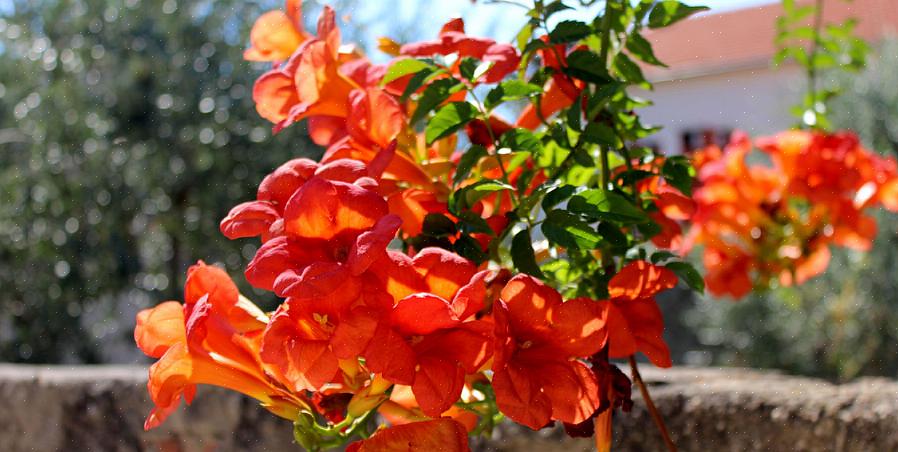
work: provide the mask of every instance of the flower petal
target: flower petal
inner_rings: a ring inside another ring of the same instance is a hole
[[[339,235],[352,235],[370,229],[377,221],[388,213],[387,202],[376,193],[348,183],[327,180],[317,177],[310,180],[289,200],[285,209],[285,230],[288,235],[310,239],[329,240]]]
[[[150,357],[157,358],[161,357],[169,348],[178,343],[186,343],[186,337],[184,307],[180,302],[168,301],[151,308],[140,311],[137,316],[134,334],[135,340],[139,348]]]
[[[416,369],[414,382],[412,388],[416,401],[423,412],[430,417],[438,417],[452,406],[460,398],[464,381],[465,371],[455,363],[435,357],[427,357],[420,360]]]
[[[673,272],[663,267],[656,266],[641,260],[637,260],[628,264],[608,282],[609,294],[611,298],[637,299],[651,297],[664,290],[675,287],[677,283],[677,277]]]
[[[460,321],[455,315],[450,302],[440,297],[426,293],[417,293],[404,298],[397,303],[392,312],[390,318],[391,324],[401,333],[408,336],[429,334],[438,330],[458,325]]]
[[[239,204],[230,210],[227,216],[220,222],[220,230],[227,238],[232,239],[261,236],[265,237],[268,233],[272,224],[280,218],[279,212],[269,203],[261,201],[252,201]]]
[[[470,451],[467,434],[464,427],[459,423],[447,417],[428,421],[417,422],[396,426],[378,431],[371,438],[350,444],[347,448],[347,452],[429,452],[433,451],[448,452],[466,452]]]
[[[469,283],[476,270],[474,264],[458,255],[441,248],[427,247],[418,252],[413,259],[414,267],[423,278],[428,287],[429,292],[449,300],[453,298],[460,287]]]
[[[550,422],[552,411],[551,403],[547,395],[541,391],[539,383],[527,369],[519,368],[510,365],[504,369],[495,372],[492,381],[493,388],[496,396],[496,402],[500,411],[514,421],[535,430],[542,428]]]

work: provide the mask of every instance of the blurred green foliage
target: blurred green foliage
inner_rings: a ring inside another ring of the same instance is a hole
[[[254,198],[256,186],[263,176],[287,159],[314,151],[301,127],[293,127],[271,138],[270,125],[256,115],[251,98],[252,82],[265,65],[252,66],[241,59],[252,18],[281,3],[212,0],[16,0],[0,5],[0,305],[0,361],[43,362],[95,362],[133,359],[133,341],[129,339],[136,311],[165,299],[179,299],[185,269],[197,259],[223,263],[239,282],[247,259],[255,252],[254,244],[227,241],[218,231],[218,222],[234,204]]]
[[[834,249],[833,258],[826,273],[797,288],[780,288],[736,302],[725,300],[700,300],[684,314],[683,320],[697,335],[700,349],[708,350],[713,363],[782,369],[790,372],[844,380],[863,375],[879,375],[895,377],[898,373],[898,216],[888,212],[876,212],[879,232],[872,249],[865,253]],[[830,106],[829,116],[835,128],[855,130],[868,147],[886,155],[898,156],[898,75],[898,40],[891,39],[878,46],[864,72],[850,75],[832,75],[843,90]]]

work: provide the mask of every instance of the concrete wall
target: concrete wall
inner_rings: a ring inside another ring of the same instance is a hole
[[[141,424],[150,407],[145,390],[146,369],[139,366],[118,366],[48,367],[0,365],[0,451],[192,451],[301,450],[292,443],[291,425],[267,413],[250,400],[218,388],[201,388],[192,406],[178,411],[160,429],[144,432]],[[644,369],[644,376],[676,442],[683,451],[744,451],[748,450],[801,451],[877,451],[898,450],[898,382],[880,379],[866,379],[840,386],[817,380],[739,369],[678,368],[667,370]],[[474,442],[477,451],[589,451],[592,445],[590,440],[570,440],[558,428],[534,432],[509,424],[501,425],[490,440]],[[660,439],[639,399],[632,413],[615,418],[616,450],[643,451],[663,450]]]

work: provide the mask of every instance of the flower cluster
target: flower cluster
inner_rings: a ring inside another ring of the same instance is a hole
[[[714,294],[741,298],[757,286],[764,287],[776,283],[787,286],[802,283],[826,270],[830,257],[830,245],[868,251],[876,234],[876,222],[866,211],[876,205],[898,212],[898,170],[895,159],[882,157],[864,148],[855,135],[849,132],[831,133],[793,130],[756,140],[755,144],[769,160],[769,164],[748,165],[745,160],[752,151],[752,143],[746,135],[737,132],[724,150],[714,146],[698,151],[694,156],[698,185],[693,195],[698,207],[693,219],[690,241],[703,245],[707,287]]]
[[[149,388],[156,407],[145,426],[156,427],[183,399],[190,403],[196,383],[223,386],[256,398],[269,410],[294,422],[296,442],[309,449],[341,445],[358,435],[368,439],[351,444],[348,450],[467,450],[467,434],[482,432],[504,417],[536,430],[560,420],[572,434],[591,435],[598,424],[598,444],[609,445],[611,412],[617,407],[629,411],[631,383],[608,359],[630,358],[641,352],[659,368],[672,365],[655,295],[678,284],[678,274],[692,269],[663,250],[648,257],[647,248],[679,249],[682,239],[679,223],[693,215],[688,166],[682,160],[631,156],[625,143],[651,131],[630,118],[617,130],[608,125],[633,116],[624,85],[635,82],[631,73],[604,63],[586,42],[597,30],[565,22],[521,48],[466,34],[461,19],[447,21],[434,40],[401,45],[384,37],[379,48],[394,58],[386,64],[373,64],[359,51],[342,43],[335,12],[325,5],[314,34],[302,28],[301,1],[288,0],[285,10],[265,13],[254,25],[245,59],[274,63],[256,82],[252,93],[259,114],[272,123],[275,132],[303,120],[313,142],[326,148],[320,162],[300,157],[284,163],[261,181],[255,199],[235,206],[221,222],[220,231],[230,239],[257,238],[262,242],[244,273],[247,282],[284,300],[268,314],[243,297],[222,270],[199,262],[189,270],[184,303],[167,302],[139,314],[135,337],[142,350],[160,360],[151,368]],[[503,102],[527,102],[515,122],[502,119],[494,110]],[[367,429],[376,413],[394,426],[371,433]],[[607,70],[632,77],[613,83]],[[616,168],[608,163],[611,150],[620,154]],[[524,81],[526,68],[536,73]]]

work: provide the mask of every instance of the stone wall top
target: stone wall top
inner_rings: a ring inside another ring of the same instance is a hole
[[[256,403],[237,394],[219,388],[201,388],[193,404],[175,413],[160,429],[143,432],[142,423],[151,406],[146,393],[146,368],[141,366],[32,366],[0,364],[0,451],[96,450],[101,451],[191,451],[300,450],[292,444],[291,425],[259,408]],[[642,373],[675,441],[682,451],[805,450],[861,451],[898,450],[898,382],[884,379],[863,379],[841,386],[819,380],[744,369],[678,368],[660,370],[647,368]],[[591,441],[567,439],[559,429],[547,429],[537,432],[504,423],[490,441],[478,441],[474,448],[485,451],[589,451]],[[631,413],[615,417],[615,450],[651,451],[664,449],[638,394],[634,390],[635,407]]]

